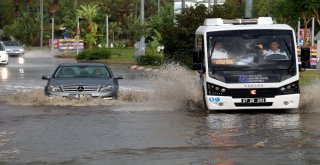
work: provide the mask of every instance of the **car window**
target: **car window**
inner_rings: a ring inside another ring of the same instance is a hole
[[[109,72],[106,67],[102,66],[62,66],[58,68],[54,75],[55,78],[76,78],[74,77],[81,78],[85,77],[98,78],[110,78],[111,76]]]

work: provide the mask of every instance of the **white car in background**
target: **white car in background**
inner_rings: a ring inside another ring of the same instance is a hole
[[[8,55],[5,48],[4,44],[0,41],[0,64],[4,64],[7,65],[8,63]]]

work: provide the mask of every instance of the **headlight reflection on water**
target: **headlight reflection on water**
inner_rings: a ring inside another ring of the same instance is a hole
[[[1,80],[7,80],[8,78],[8,69],[6,68],[2,68],[1,71]]]
[[[20,68],[19,70],[20,78],[22,78],[23,80],[24,76],[24,69]]]
[[[18,60],[19,65],[20,64],[24,64],[24,58],[23,57],[19,57]]]

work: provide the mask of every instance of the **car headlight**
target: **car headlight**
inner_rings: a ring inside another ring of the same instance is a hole
[[[6,51],[11,51],[11,49],[6,49]]]
[[[22,52],[25,50],[21,48],[21,49],[18,50]]]
[[[105,85],[101,86],[101,87],[99,91],[102,92],[111,91],[114,87],[111,85]]]
[[[61,86],[48,86],[48,91],[55,92],[62,92],[62,91],[60,87]]]

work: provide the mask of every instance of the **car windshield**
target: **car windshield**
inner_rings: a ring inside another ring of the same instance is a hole
[[[292,31],[288,30],[236,30],[238,31],[209,32],[207,36],[208,43],[207,47],[209,66],[209,70],[248,70],[271,69],[288,69],[294,65],[295,59],[294,43],[292,33]]]
[[[5,41],[3,42],[5,46],[21,46],[19,43],[11,41]]]
[[[56,71],[53,77],[56,78],[84,78],[88,77],[95,78],[109,78],[111,77],[109,72],[107,68],[103,66],[60,66]]]

